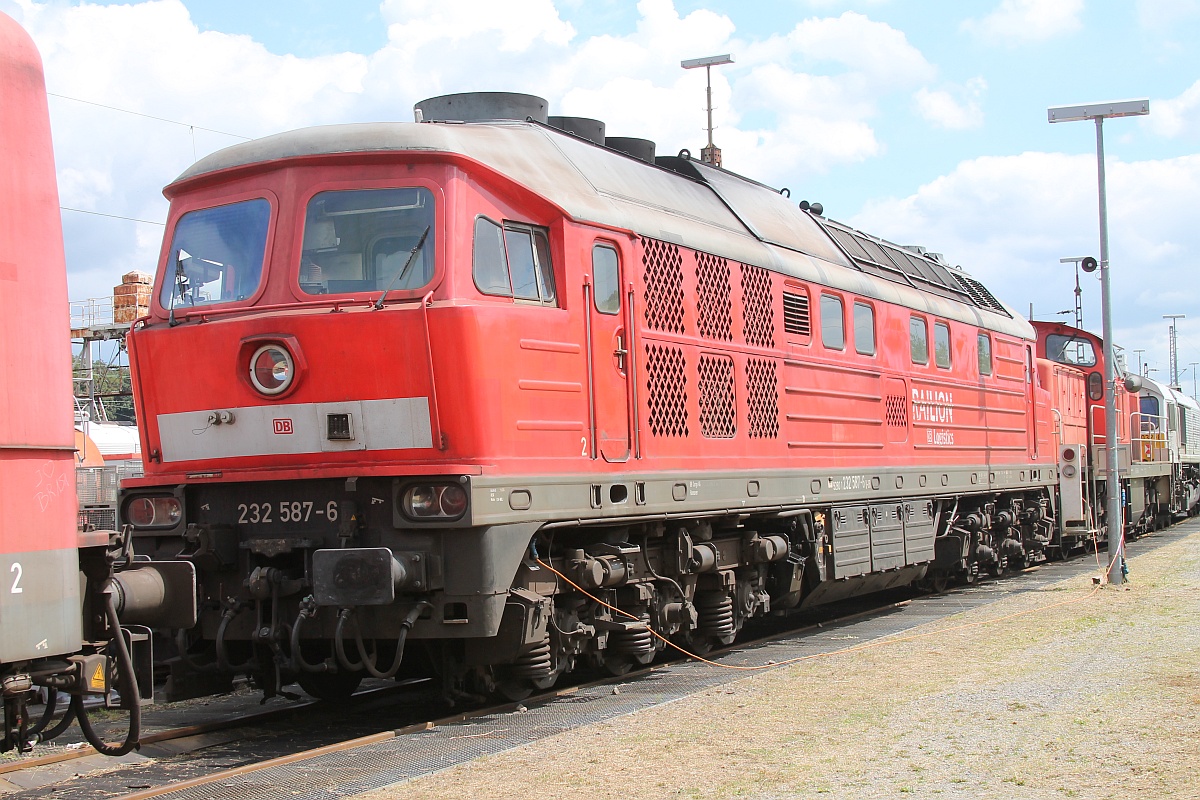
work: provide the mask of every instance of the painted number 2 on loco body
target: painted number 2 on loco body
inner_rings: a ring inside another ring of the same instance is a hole
[[[238,524],[300,523],[309,521],[313,516],[322,517],[331,523],[338,520],[338,506],[336,501],[330,500],[324,509],[314,508],[315,504],[311,501],[281,501],[277,503],[259,503],[239,504],[237,508],[239,513]]]
[[[21,594],[25,590],[19,585],[23,575],[23,568],[19,562],[14,562],[10,568],[10,573],[15,574],[10,592],[12,594]]]

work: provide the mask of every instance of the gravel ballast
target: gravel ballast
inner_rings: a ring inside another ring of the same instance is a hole
[[[1058,583],[922,626],[884,645],[782,667],[671,703],[580,729],[401,784],[359,795],[359,800],[426,798],[658,798],[1013,798],[1200,797],[1200,573],[1200,522],[1188,521],[1186,537],[1130,560],[1129,584],[1096,590],[1087,576]]]

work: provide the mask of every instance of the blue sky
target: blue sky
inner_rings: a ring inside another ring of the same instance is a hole
[[[553,113],[602,118],[612,134],[652,138],[662,153],[703,145],[703,74],[679,69],[679,59],[730,51],[737,63],[714,70],[717,135],[728,168],[826,206],[827,214],[893,240],[946,253],[1015,307],[1042,317],[1073,306],[1074,275],[1058,258],[1098,252],[1094,127],[1091,123],[1047,124],[1046,107],[1107,99],[1150,97],[1151,116],[1106,124],[1117,340],[1130,351],[1143,348],[1159,379],[1167,377],[1166,313],[1182,313],[1180,361],[1200,361],[1200,273],[1192,255],[1200,246],[1200,54],[1200,0],[979,0],[972,2],[797,0],[745,3],[686,0],[342,0],[159,0],[132,4],[0,0],[0,9],[24,24],[43,52],[50,92],[74,99],[50,98],[63,206],[160,222],[167,211],[160,189],[198,157],[240,139],[78,102],[82,100],[251,138],[305,125],[387,119],[409,121],[413,102],[446,91],[519,90],[546,97]],[[128,269],[153,267],[162,228],[74,212],[63,212],[72,298],[103,295]],[[1099,284],[1084,280],[1085,327],[1099,328]]]

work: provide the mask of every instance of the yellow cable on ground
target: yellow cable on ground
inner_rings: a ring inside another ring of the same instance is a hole
[[[861,651],[889,644],[915,640],[939,634],[978,627],[1088,600],[1098,592],[1100,587],[1096,584],[1087,595],[1009,614],[992,619],[969,623],[907,636],[889,636],[867,643],[845,647],[837,650],[801,656],[782,661],[753,666],[730,665],[716,662],[690,652],[661,635],[650,626],[645,627],[656,638],[688,658],[718,668],[740,671],[759,671],[825,657]],[[540,558],[535,558],[536,562],[585,596],[608,609],[643,624],[643,620],[594,596]]]

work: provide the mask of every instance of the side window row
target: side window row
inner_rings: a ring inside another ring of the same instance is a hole
[[[846,338],[843,300],[836,295],[822,294],[820,302],[821,322],[821,337],[823,346],[828,349],[845,350]],[[862,355],[875,356],[876,350],[874,309],[871,305],[856,300],[853,305],[853,326],[855,351]]]
[[[929,348],[927,323],[923,317],[914,316],[910,317],[910,355],[914,364],[929,364]],[[934,322],[934,363],[938,368],[949,369],[952,365],[952,352],[949,325],[943,322]],[[993,370],[992,362],[991,339],[986,333],[979,333],[977,340],[978,370],[981,375],[990,376]]]

